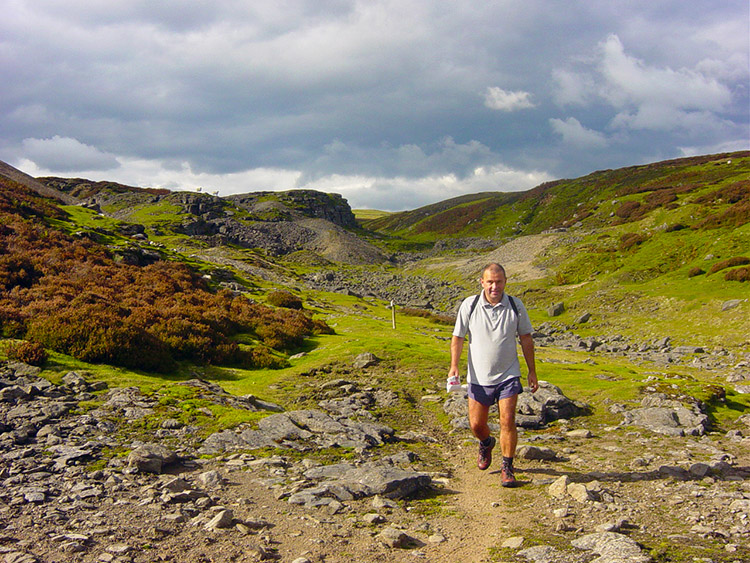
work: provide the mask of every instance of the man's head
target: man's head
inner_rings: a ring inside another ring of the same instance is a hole
[[[485,299],[493,305],[499,303],[502,298],[507,279],[504,268],[500,264],[494,263],[490,263],[483,269],[480,281],[484,291]]]

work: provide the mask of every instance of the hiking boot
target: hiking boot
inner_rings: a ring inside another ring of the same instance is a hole
[[[481,441],[479,444],[479,453],[478,458],[477,465],[480,470],[486,470],[490,466],[492,459],[492,450],[496,444],[496,440],[494,437],[490,437],[490,444],[487,446],[483,445]]]
[[[504,487],[513,487],[517,486],[517,482],[514,475],[514,470],[512,465],[504,464],[501,473],[501,485]]]

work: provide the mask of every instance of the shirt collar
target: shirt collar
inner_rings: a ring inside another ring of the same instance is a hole
[[[508,301],[507,293],[503,292],[502,298],[498,304],[494,305],[489,302],[486,298],[484,290],[481,293],[481,299],[483,307],[493,308],[501,304],[503,307],[507,307]]]

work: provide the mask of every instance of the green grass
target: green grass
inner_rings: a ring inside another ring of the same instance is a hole
[[[393,213],[390,212],[371,209],[354,209],[353,212],[357,221],[369,221],[382,218],[387,217]]]

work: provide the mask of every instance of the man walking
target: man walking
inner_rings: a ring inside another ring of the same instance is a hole
[[[482,291],[480,295],[465,299],[459,309],[451,343],[451,364],[448,377],[458,377],[459,362],[467,333],[470,337],[467,368],[469,424],[474,435],[479,441],[478,468],[485,471],[490,465],[496,440],[490,433],[488,422],[489,409],[494,403],[498,405],[501,431],[500,436],[500,446],[503,457],[501,484],[505,487],[513,487],[517,483],[514,476],[513,461],[517,443],[515,416],[518,396],[523,390],[515,337],[518,335],[528,371],[528,384],[532,393],[538,389],[531,324],[528,314],[521,301],[504,293],[507,278],[504,268],[495,262],[484,267],[480,280]]]

